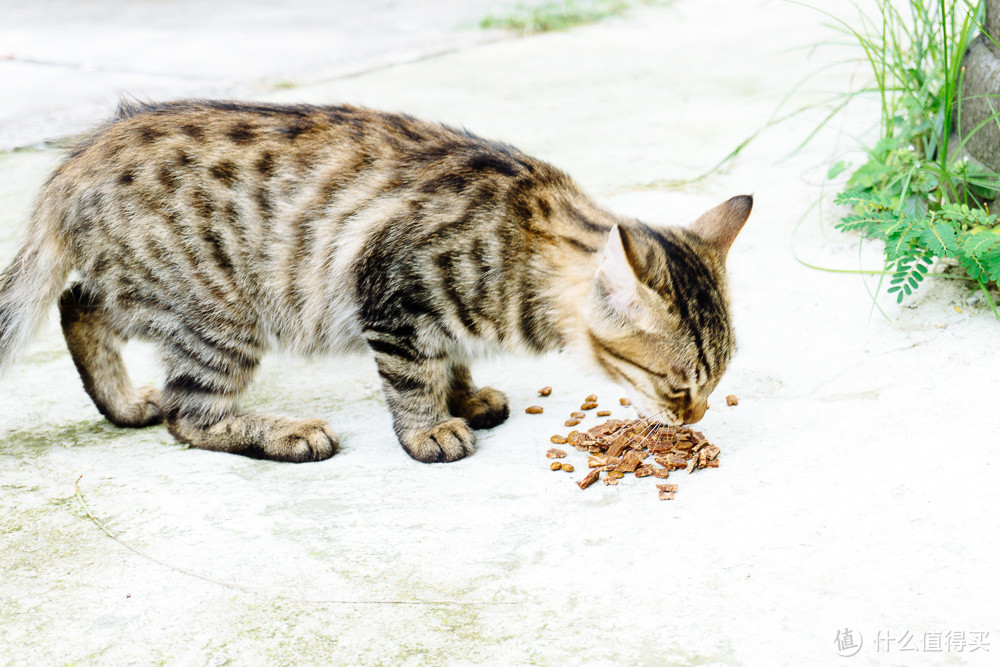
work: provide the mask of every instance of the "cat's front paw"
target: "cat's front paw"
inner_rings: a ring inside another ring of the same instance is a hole
[[[400,442],[411,457],[425,463],[457,461],[472,453],[477,438],[464,419],[456,418],[437,424],[429,429],[409,431],[400,437]]]
[[[486,429],[494,427],[506,421],[509,416],[509,409],[507,397],[502,392],[489,387],[485,387],[456,403],[453,407],[454,414],[465,419],[473,429]]]
[[[251,455],[256,454],[261,458],[277,461],[296,462],[319,461],[331,458],[337,452],[339,440],[325,420],[317,419],[300,420],[278,417],[265,418],[266,430],[262,441]]]

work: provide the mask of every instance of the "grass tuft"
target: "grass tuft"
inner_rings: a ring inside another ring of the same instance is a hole
[[[562,0],[545,2],[538,5],[519,4],[508,14],[496,16],[490,14],[481,20],[479,26],[485,29],[498,28],[521,34],[529,34],[563,30],[579,25],[593,23],[606,18],[623,14],[636,3],[629,0]],[[640,0],[641,4],[657,4],[657,0]]]
[[[864,149],[868,159],[857,167],[840,161],[830,166],[827,176],[832,179],[849,172],[846,184],[834,201],[851,209],[836,227],[884,243],[885,261],[879,284],[901,301],[919,288],[935,259],[953,259],[994,306],[988,288],[1000,279],[1000,221],[990,210],[990,202],[1000,197],[1000,175],[966,156],[962,149],[969,138],[954,134],[961,107],[964,70],[961,63],[974,33],[982,25],[983,3],[972,0],[875,0],[872,14],[857,8],[857,18],[849,22],[818,9],[834,21],[834,27],[857,46],[872,78],[859,91],[844,92],[835,108],[838,112],[860,93],[878,96],[881,111],[879,139]],[[995,116],[985,122],[1000,122]]]

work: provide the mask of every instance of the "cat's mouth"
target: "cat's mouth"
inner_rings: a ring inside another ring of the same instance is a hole
[[[636,409],[639,417],[646,420],[655,422],[661,425],[668,426],[677,426],[682,425],[683,421],[675,410],[667,406],[660,405],[651,409],[644,405]],[[648,397],[644,397],[648,401]]]

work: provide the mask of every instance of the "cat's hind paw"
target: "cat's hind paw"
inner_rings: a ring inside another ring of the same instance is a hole
[[[426,463],[455,461],[464,458],[473,452],[476,436],[464,419],[456,418],[437,424],[429,429],[411,431],[401,436],[400,441],[407,453],[416,460]]]

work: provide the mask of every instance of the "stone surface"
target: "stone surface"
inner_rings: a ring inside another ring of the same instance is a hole
[[[692,178],[769,120],[785,93],[834,54],[790,49],[832,39],[821,15],[790,3],[688,0],[572,31],[483,45],[423,61],[267,95],[271,99],[366,103],[447,121],[517,145],[564,168],[611,208],[656,223],[684,223],[734,193],[755,192],[755,212],[729,257],[740,351],[698,428],[723,449],[720,469],[682,477],[675,500],[661,503],[649,479],[577,489],[585,463],[573,474],[551,474],[544,454],[565,418],[591,392],[621,417],[620,390],[565,356],[491,359],[473,366],[475,377],[509,394],[511,421],[481,436],[476,454],[458,463],[426,466],[410,460],[395,442],[370,359],[268,359],[246,401],[248,408],[328,418],[343,440],[343,452],[322,464],[275,464],[183,448],[160,427],[119,431],[102,420],[84,393],[52,317],[0,387],[0,664],[564,664],[833,664],[837,632],[848,628],[863,637],[862,662],[905,662],[909,654],[876,654],[878,634],[995,630],[1000,623],[995,567],[1000,499],[995,401],[997,324],[959,282],[931,281],[908,309],[880,300],[888,320],[874,311],[862,277],[808,269],[797,260],[840,270],[881,267],[880,248],[832,231],[833,210],[812,205],[831,189],[823,179],[828,165],[878,121],[877,107],[861,105],[800,152],[789,155],[824,113],[804,114],[759,136],[726,171],[681,188],[650,187],[650,181]],[[0,263],[12,258],[31,200],[59,155],[50,150],[13,152],[0,158]],[[134,345],[127,360],[138,382],[160,378],[151,349]],[[824,75],[823,89],[847,89],[855,71],[834,68]],[[998,647],[991,650],[930,657],[988,665]],[[73,486],[77,479],[86,506],[114,537],[90,520]],[[838,0],[823,7],[845,15],[852,3]],[[544,404],[543,415],[524,415],[524,406]],[[727,393],[741,397],[737,408],[724,406]]]
[[[960,94],[960,110],[957,117],[958,142],[964,142],[964,153],[994,171],[1000,171],[1000,101],[1000,47],[995,41],[1000,38],[1000,3],[996,0],[987,0],[984,30],[972,40],[963,62],[964,72]]]
[[[496,0],[328,0],[212,0],[172,0],[168,3],[145,0],[35,0],[0,0],[0,78],[4,89],[0,101],[0,150],[31,145],[82,130],[107,116],[121,94],[157,99],[188,96],[241,96],[383,66],[502,37],[503,32],[476,30],[477,21],[488,12],[508,5]]]

